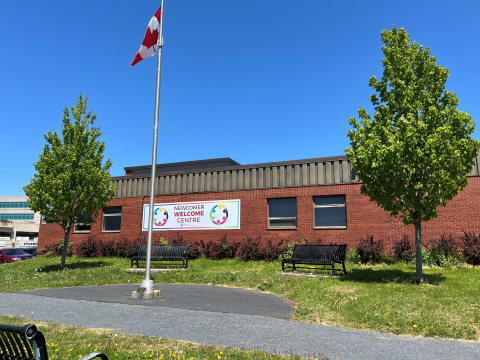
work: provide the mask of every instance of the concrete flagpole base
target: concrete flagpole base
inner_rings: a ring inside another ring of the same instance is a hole
[[[161,297],[161,291],[160,289],[156,290],[146,291],[146,289],[144,288],[140,288],[137,290],[132,292],[132,298],[143,299],[147,299],[145,300],[151,299],[157,297]]]

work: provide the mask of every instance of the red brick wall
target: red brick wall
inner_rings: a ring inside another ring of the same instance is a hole
[[[413,241],[414,237],[414,225],[406,226],[398,219],[391,217],[366,197],[360,194],[360,184],[340,184],[333,185],[298,187],[190,194],[159,196],[155,197],[155,203],[165,203],[237,199],[241,199],[241,230],[214,230],[178,231],[185,241],[192,244],[197,240],[218,239],[227,233],[227,239],[239,241],[247,237],[271,238],[275,241],[282,239],[298,240],[304,238],[312,240],[321,238],[324,243],[334,242],[346,243],[353,248],[360,238],[373,233],[375,240],[384,239],[388,251],[394,239],[399,239],[405,232]],[[443,208],[438,208],[438,218],[422,224],[422,238],[424,242],[443,233],[451,233],[457,241],[462,234],[462,229],[480,232],[480,177],[470,177],[468,186]],[[93,235],[98,239],[107,240],[123,238],[134,239],[141,237],[146,239],[147,232],[141,230],[143,204],[150,202],[148,197],[139,197],[135,198],[118,198],[111,201],[109,206],[122,206],[121,232],[115,233],[102,233],[102,213],[92,226],[90,234],[70,234],[70,241],[75,243]],[[324,195],[342,195],[346,195],[347,229],[314,229],[313,197]],[[297,197],[297,230],[268,230],[267,199],[278,197]],[[38,249],[63,238],[63,229],[57,224],[40,225]],[[167,239],[177,236],[177,231],[155,231],[153,236],[156,240],[160,237]]]

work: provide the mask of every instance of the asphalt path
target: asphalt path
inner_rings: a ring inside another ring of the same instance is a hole
[[[27,318],[37,321],[48,321],[70,325],[109,329],[117,332],[183,340],[205,344],[251,349],[283,354],[296,353],[306,357],[323,355],[331,359],[353,359],[357,360],[388,359],[396,360],[415,359],[467,359],[480,360],[480,343],[417,337],[409,337],[298,322],[290,319],[292,309],[289,304],[271,294],[248,290],[202,285],[183,285],[163,284],[162,288],[162,298],[149,300],[131,299],[127,297],[135,288],[131,286],[91,287],[39,290],[13,293],[0,293],[0,314]],[[190,299],[183,301],[175,296],[181,294]]]

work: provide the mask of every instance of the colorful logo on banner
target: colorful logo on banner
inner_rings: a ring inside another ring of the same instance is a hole
[[[156,226],[163,226],[167,223],[168,219],[168,212],[165,208],[161,207],[162,208],[156,208],[154,212],[154,217],[153,221]]]
[[[240,199],[233,199],[231,200],[222,200],[170,203],[162,203],[154,204],[153,213],[152,230],[161,231],[186,230],[203,230],[240,229]],[[142,228],[143,232],[149,230],[149,204],[143,204]]]
[[[214,225],[221,225],[225,223],[227,221],[228,217],[228,212],[227,208],[223,205],[215,205],[212,209],[210,213],[210,218]]]

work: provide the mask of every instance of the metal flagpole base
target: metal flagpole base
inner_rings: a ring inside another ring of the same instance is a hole
[[[146,291],[153,291],[154,284],[153,280],[147,280],[143,279],[140,285],[141,288],[145,288]]]

